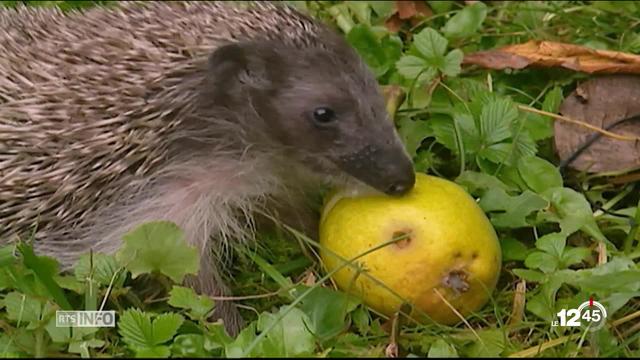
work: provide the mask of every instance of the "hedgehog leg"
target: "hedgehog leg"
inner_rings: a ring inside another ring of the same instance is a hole
[[[213,257],[209,254],[206,254],[201,257],[200,269],[197,276],[190,276],[185,279],[185,284],[190,287],[195,289],[198,293],[214,297],[222,297],[231,295],[231,291],[224,281],[214,261]],[[230,336],[235,337],[244,326],[244,320],[236,306],[232,301],[224,300],[216,300],[213,314],[211,316],[212,321],[222,320],[226,331]]]

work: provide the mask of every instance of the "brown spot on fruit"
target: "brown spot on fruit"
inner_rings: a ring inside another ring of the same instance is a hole
[[[454,258],[460,258],[462,255],[463,254],[459,251],[458,251],[454,253]]]
[[[474,251],[472,254],[472,259],[474,259],[474,260],[478,258],[479,255],[477,251]]]
[[[411,232],[410,230],[403,230],[401,231],[395,231],[392,236],[392,241],[395,241],[394,245],[400,248],[404,248],[408,246],[411,242],[412,241]]]
[[[463,270],[453,270],[448,273],[445,276],[442,280],[442,284],[448,288],[452,289],[456,294],[460,294],[469,290],[469,284],[467,281],[468,277],[468,273]]]

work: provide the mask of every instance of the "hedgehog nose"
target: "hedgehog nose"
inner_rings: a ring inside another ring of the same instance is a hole
[[[415,175],[411,172],[411,176],[401,179],[393,183],[387,188],[386,193],[393,196],[400,196],[404,195],[410,191],[413,187],[415,183]]]

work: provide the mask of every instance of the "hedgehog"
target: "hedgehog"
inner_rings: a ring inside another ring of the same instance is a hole
[[[183,229],[187,242],[198,249],[201,271],[186,282],[199,292],[212,296],[230,295],[223,268],[231,244],[255,239],[257,214],[275,214],[283,223],[308,224],[303,232],[314,238],[317,221],[306,199],[324,186],[354,186],[395,197],[409,192],[415,183],[413,164],[388,114],[374,74],[337,30],[286,4],[261,3],[187,2],[122,2],[112,7],[96,7],[80,11],[63,12],[55,8],[0,8],[0,144],[0,243],[8,244],[32,235],[35,253],[56,257],[66,269],[87,252],[111,254],[119,248],[124,234],[144,222],[159,220],[171,221]],[[215,316],[223,321],[229,333],[237,333],[243,321],[233,302],[225,301],[217,303]],[[278,215],[289,212],[293,221]]]

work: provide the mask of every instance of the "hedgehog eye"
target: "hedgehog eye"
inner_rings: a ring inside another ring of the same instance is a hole
[[[316,124],[321,125],[325,125],[334,122],[336,119],[335,113],[332,109],[325,107],[318,107],[320,108],[316,108],[313,112],[313,117]]]

